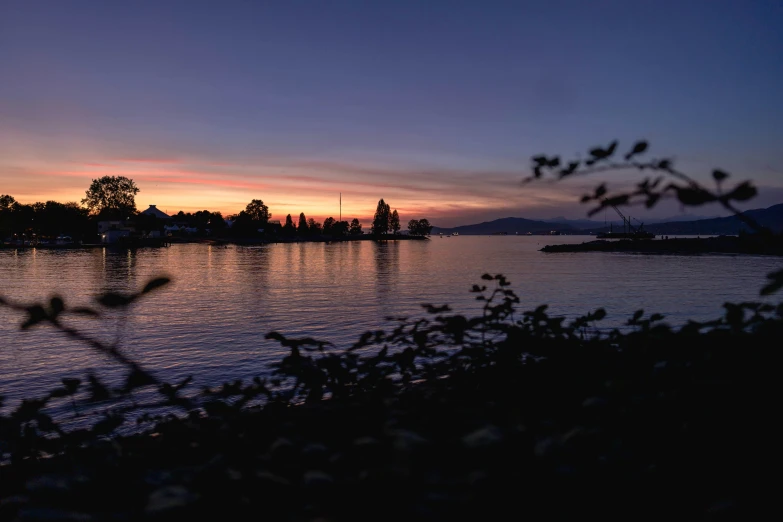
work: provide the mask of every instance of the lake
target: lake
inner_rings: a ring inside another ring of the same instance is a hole
[[[45,250],[0,250],[0,295],[18,302],[40,301],[58,293],[70,305],[90,305],[92,297],[105,290],[136,291],[155,275],[169,275],[174,282],[126,312],[109,314],[105,319],[78,319],[74,324],[105,342],[119,341],[127,352],[168,382],[193,374],[196,385],[214,385],[229,379],[259,375],[283,353],[277,343],[263,339],[272,329],[291,336],[312,336],[347,348],[366,330],[390,326],[386,316],[423,316],[422,303],[449,304],[458,312],[475,313],[480,305],[469,291],[483,273],[502,273],[511,280],[525,311],[547,302],[555,315],[576,316],[602,306],[609,312],[604,326],[621,325],[636,309],[663,313],[672,324],[718,317],[725,301],[756,300],[767,273],[783,265],[781,258],[719,255],[684,256],[605,253],[544,254],[537,250],[548,243],[585,242],[585,236],[459,236],[422,241],[277,244],[253,247],[182,244],[160,249],[140,249],[134,252],[97,249],[63,251]],[[45,326],[19,332],[20,314],[0,307],[0,394],[12,399],[44,393],[59,384],[60,377],[83,377],[88,368],[116,376],[116,366],[78,343],[68,341]]]

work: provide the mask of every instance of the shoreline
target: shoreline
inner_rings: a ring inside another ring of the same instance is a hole
[[[125,245],[116,243],[112,244],[97,244],[49,245],[45,244],[31,245],[0,244],[0,250],[28,250],[32,249],[51,250],[78,250],[96,248],[123,249],[150,248],[160,248],[178,244],[235,245],[239,246],[294,243],[322,243],[368,241],[419,241],[430,240],[425,236],[397,236],[387,235],[379,237],[368,235],[360,236],[330,237],[265,239],[257,238],[168,238],[154,239],[147,243]]]
[[[619,240],[599,240],[576,244],[547,245],[540,249],[541,252],[552,253],[612,252],[689,255],[696,254],[735,254],[783,256],[783,240],[776,238],[769,240],[752,237],[724,236],[703,238],[682,238],[638,240],[625,239]]]

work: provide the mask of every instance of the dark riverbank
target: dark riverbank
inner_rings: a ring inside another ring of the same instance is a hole
[[[730,236],[720,236],[707,238],[683,238],[644,240],[621,240],[617,241],[599,240],[576,244],[547,245],[541,249],[542,252],[553,253],[598,252],[624,252],[662,254],[697,254],[716,253],[733,254],[772,255],[783,256],[783,241],[779,238],[763,239],[754,237]]]

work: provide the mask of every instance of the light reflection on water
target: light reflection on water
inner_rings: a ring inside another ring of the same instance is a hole
[[[131,251],[87,250],[80,251],[0,250],[0,294],[20,302],[40,301],[57,292],[71,305],[87,305],[93,296],[105,290],[136,291],[154,276],[168,274],[175,282],[126,313],[111,313],[106,321],[80,319],[74,324],[107,343],[120,339],[127,352],[170,382],[192,374],[197,385],[213,385],[233,378],[245,378],[264,372],[267,364],[280,358],[279,345],[263,338],[272,329],[291,336],[313,336],[346,348],[364,331],[389,326],[385,316],[422,315],[421,303],[450,304],[456,312],[476,313],[479,304],[468,291],[484,272],[508,275],[526,310],[548,302],[552,314],[576,316],[601,306],[608,310],[607,325],[621,325],[636,308],[665,314],[671,323],[717,317],[724,301],[756,300],[767,273],[783,265],[781,259],[757,256],[666,256],[594,253],[576,254],[544,254],[537,250],[548,243],[581,242],[585,237],[472,237],[436,238],[426,241],[277,244],[257,247],[221,247],[195,244]],[[0,394],[10,398],[35,395],[54,388],[64,376],[83,376],[88,368],[117,376],[116,366],[80,345],[64,340],[44,327],[19,333],[20,316],[0,308]]]

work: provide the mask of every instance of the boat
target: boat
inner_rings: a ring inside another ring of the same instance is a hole
[[[455,236],[459,236],[459,233],[458,232],[454,232],[450,235]]]

